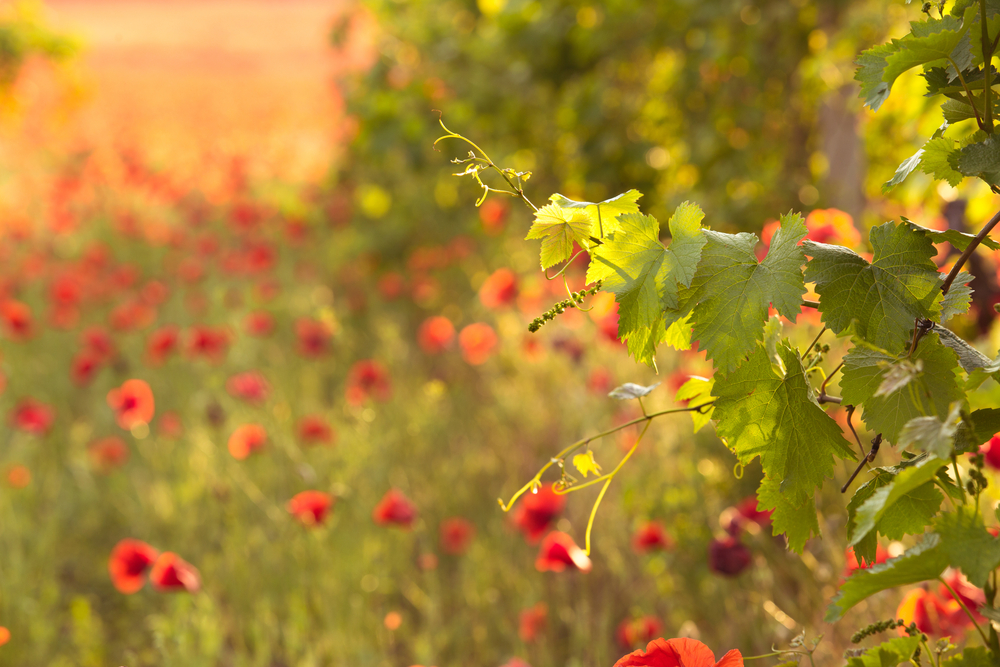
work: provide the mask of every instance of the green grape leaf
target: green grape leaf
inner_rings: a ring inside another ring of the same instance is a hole
[[[747,233],[732,235],[706,230],[707,244],[685,300],[695,304],[693,337],[715,362],[716,368],[725,373],[732,371],[762,338],[770,304],[782,315],[793,320],[799,313],[805,288],[801,268],[805,260],[798,242],[805,237],[807,231],[801,215],[789,213],[781,217],[781,226],[773,238],[767,256],[759,263],[755,254],[757,236]]]
[[[866,650],[862,656],[851,657],[848,662],[848,667],[896,667],[901,664],[908,663],[919,646],[920,637],[898,637]]]
[[[887,66],[887,57],[898,53],[901,47],[895,39],[893,42],[876,46],[861,53],[856,63],[858,67],[854,78],[861,83],[860,97],[865,98],[865,105],[877,112],[890,93],[891,84],[883,81],[883,75]]]
[[[603,289],[615,294],[619,307],[619,338],[630,342],[630,350],[637,358],[652,359],[656,346],[666,335],[664,311],[678,309],[678,289],[690,285],[706,241],[700,223],[704,215],[698,206],[685,201],[677,209],[669,222],[672,241],[668,250],[659,240],[659,224],[654,217],[636,213],[623,214],[617,219],[620,228],[594,249],[587,275],[587,283],[603,281]]]
[[[807,539],[820,534],[815,503],[812,497],[805,495],[783,493],[780,481],[765,476],[758,489],[757,494],[759,508],[772,510],[772,534],[777,535],[785,535],[788,541],[788,547],[801,554]]]
[[[900,431],[907,422],[917,417],[933,415],[944,418],[948,413],[952,402],[966,400],[957,375],[958,360],[954,352],[939,342],[938,334],[931,332],[922,339],[910,360],[914,364],[918,361],[922,362],[922,370],[906,387],[887,396],[874,396],[884,377],[885,369],[903,360],[905,355],[897,356],[867,345],[855,339],[855,347],[845,356],[841,390],[843,401],[847,404],[864,406],[863,419],[870,430],[882,434],[890,443],[897,444]]]
[[[946,461],[930,455],[920,459],[916,464],[889,470],[895,475],[883,474],[865,485],[871,484],[861,496],[868,496],[856,509],[850,535],[850,544],[856,545],[879,525],[894,506],[901,504],[886,523],[881,524],[883,534],[892,539],[899,539],[903,535],[922,531],[939,507],[941,500],[940,494],[932,494],[926,489],[918,491],[925,484],[932,481],[940,468],[946,465]],[[907,517],[905,512],[915,512],[917,516]],[[930,509],[936,499],[937,507]],[[879,481],[884,477],[891,477],[885,481]],[[918,527],[915,522],[920,520]]]
[[[956,402],[951,405],[948,416],[943,421],[933,416],[918,417],[911,420],[900,431],[898,446],[906,448],[912,447],[927,452],[940,459],[948,459],[953,452],[956,433],[961,422],[962,402]]]
[[[916,317],[936,320],[940,314],[941,278],[931,258],[936,254],[933,244],[924,234],[915,232],[903,224],[897,226],[890,222],[874,228],[869,233],[874,252],[872,264],[845,247],[807,241],[803,244],[806,254],[813,257],[806,270],[806,281],[815,283],[820,299],[819,309],[825,324],[836,333],[844,332],[854,321],[857,335],[874,345],[894,351],[902,350],[908,341]]]
[[[975,368],[969,372],[969,376],[966,383],[966,390],[971,391],[979,388],[990,376],[1000,382],[1000,353],[996,359],[991,361],[984,355],[981,356],[988,362],[981,367]]]
[[[921,542],[907,550],[900,556],[869,568],[856,570],[841,587],[828,608],[825,619],[828,623],[837,621],[851,608],[863,600],[883,590],[934,579],[938,577],[948,566],[948,557],[940,547],[940,537],[932,533],[924,536]]]
[[[583,210],[590,216],[594,229],[605,236],[619,228],[617,221],[618,216],[631,213],[639,213],[638,199],[643,196],[641,192],[631,189],[624,193],[600,202],[592,202],[576,201],[557,193],[550,197],[550,201],[561,208]]]
[[[812,528],[802,522],[802,507],[809,503],[811,512],[815,514],[812,498],[815,488],[833,474],[833,456],[845,459],[856,458],[839,427],[812,399],[798,353],[783,340],[777,347],[777,354],[785,370],[784,376],[776,372],[763,346],[758,344],[747,360],[733,372],[717,378],[711,394],[716,397],[714,412],[718,434],[735,453],[740,463],[746,465],[759,456],[765,478],[772,481],[762,483],[761,489],[768,493],[768,501],[761,499],[763,509],[774,509],[773,523],[794,527],[788,534],[789,543],[800,549]]]
[[[646,396],[659,386],[659,382],[649,386],[644,386],[633,383],[626,383],[616,388],[609,393],[608,396],[619,400],[627,400],[640,398]]]
[[[921,165],[921,170],[937,179],[947,181],[952,187],[956,186],[966,177],[952,166],[952,156],[957,160],[959,151],[955,147],[953,141],[944,137],[936,137],[924,144]]]
[[[977,369],[987,369],[991,367],[991,360],[962,339],[949,330],[938,325],[934,325],[932,331],[938,335],[941,343],[954,351],[962,368],[967,372],[971,372]]]
[[[967,176],[977,176],[989,183],[995,184],[998,180],[997,175],[1000,170],[1000,141],[991,135],[981,141],[967,145],[960,150],[955,166],[958,171]]]
[[[690,350],[692,345],[691,340],[692,325],[691,322],[691,312],[684,317],[672,322],[667,326],[662,341],[677,350]]]
[[[902,162],[898,167],[893,177],[888,181],[882,185],[882,193],[886,194],[901,182],[921,164],[924,151],[922,147],[913,155]]]
[[[677,391],[675,397],[676,402],[688,401],[688,405],[692,407],[704,404],[711,400],[711,394],[714,383],[713,379],[696,376],[691,376]],[[693,420],[695,433],[697,432],[711,421],[714,409],[712,405],[701,411],[694,410],[689,413]]]
[[[954,316],[968,311],[971,303],[972,294],[972,290],[969,284],[972,280],[974,276],[966,272],[962,271],[956,277],[948,292],[944,297],[941,303],[941,323],[946,322]]]
[[[888,396],[903,387],[918,376],[923,370],[923,363],[919,359],[912,363],[909,359],[903,359],[891,365],[885,372],[882,381],[873,395],[875,397]]]
[[[565,261],[571,257],[574,241],[582,248],[589,248],[592,231],[592,224],[590,218],[584,211],[568,209],[549,204],[536,211],[534,221],[525,239],[542,239],[541,256],[541,266],[543,270]]]
[[[980,588],[985,588],[990,573],[1000,565],[1000,539],[990,534],[986,529],[981,516],[972,507],[958,506],[955,511],[943,514],[935,521],[935,530],[941,539],[940,549],[945,553],[951,566],[962,570],[971,583]]]
[[[990,650],[985,647],[980,646],[978,647],[965,647],[960,655],[953,656],[941,661],[941,667],[995,667],[997,663],[997,659]]]
[[[900,218],[910,229],[924,233],[934,244],[949,243],[955,248],[960,251],[964,251],[975,238],[974,235],[966,233],[953,229],[941,230],[937,230],[922,226],[913,222],[905,217]],[[987,235],[981,242],[982,245],[994,250],[1000,250],[1000,244]],[[961,279],[956,278],[956,283]]]

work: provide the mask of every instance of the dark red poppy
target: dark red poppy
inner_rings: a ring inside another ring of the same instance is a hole
[[[45,435],[51,428],[55,419],[55,410],[51,406],[39,402],[31,398],[25,398],[14,408],[10,416],[10,422],[14,428],[37,435]]]
[[[298,341],[298,350],[301,355],[308,357],[315,357],[323,355],[328,351],[332,333],[330,327],[322,322],[306,318],[299,318],[295,324],[295,328]]]
[[[416,508],[406,496],[396,489],[390,489],[383,497],[373,510],[373,520],[380,525],[397,525],[405,529],[411,528],[417,514]]]
[[[228,440],[228,449],[231,455],[238,460],[244,460],[252,454],[266,445],[267,439],[267,434],[265,429],[259,424],[245,424],[236,428]]]
[[[270,386],[266,380],[259,372],[249,371],[231,376],[227,381],[226,386],[228,393],[232,396],[254,405],[262,404],[267,398],[270,392]]]
[[[287,509],[294,517],[307,526],[319,525],[323,523],[328,512],[333,505],[334,499],[330,494],[314,490],[307,490],[297,494],[287,503]]]
[[[537,542],[553,523],[565,506],[565,497],[555,493],[551,486],[540,487],[536,493],[529,493],[524,496],[517,511],[514,516],[514,522],[518,529],[523,532],[528,543],[532,544]]]
[[[731,535],[737,535],[742,531],[748,529],[752,532],[757,532],[755,526],[762,529],[770,528],[773,510],[758,510],[758,499],[754,496],[748,496],[735,506],[724,511],[720,520],[726,531]]]
[[[30,307],[20,301],[12,300],[7,300],[0,304],[0,321],[7,336],[14,341],[22,341],[31,338],[34,333],[34,321]]]
[[[544,631],[547,625],[548,609],[546,603],[541,602],[521,611],[519,615],[519,638],[526,643],[532,643],[537,639],[539,634]]]
[[[244,322],[244,326],[245,330],[249,335],[257,337],[265,337],[271,334],[274,329],[274,318],[268,311],[255,311],[248,314]]]
[[[471,365],[480,365],[486,362],[492,355],[498,342],[497,336],[492,327],[484,323],[472,323],[463,328],[459,335],[459,342],[464,360]]]
[[[652,641],[661,630],[662,624],[655,616],[644,616],[639,618],[629,618],[622,621],[616,629],[616,639],[621,648],[628,650],[638,645],[645,645]]]
[[[455,337],[455,329],[450,320],[442,316],[434,316],[424,321],[419,328],[417,338],[419,346],[426,354],[437,354],[446,350],[452,345]]]
[[[132,594],[141,589],[144,584],[144,575],[157,558],[158,552],[148,544],[136,539],[127,538],[122,540],[113,548],[108,565],[110,577],[116,589],[125,594]]]
[[[162,552],[156,560],[150,573],[150,581],[157,590],[164,591],[185,591],[193,593],[200,589],[200,576],[197,570],[191,565],[172,552]]]
[[[497,309],[513,305],[517,298],[518,294],[517,278],[513,272],[505,267],[496,271],[485,280],[479,291],[479,297],[484,306],[491,309]]]
[[[89,350],[83,350],[76,355],[71,362],[70,375],[73,382],[79,386],[86,386],[92,381],[101,367],[102,363],[102,359]]]
[[[299,421],[298,430],[299,437],[303,444],[310,445],[320,444],[329,445],[335,442],[335,433],[328,423],[322,417],[316,416],[305,416]]]
[[[542,541],[535,565],[537,570],[541,572],[549,571],[560,572],[568,568],[575,569],[585,572],[591,570],[591,562],[589,558],[568,534],[557,531],[551,531]]]
[[[202,357],[213,363],[221,362],[227,354],[230,343],[229,333],[223,328],[214,328],[206,326],[194,326],[188,333],[186,348],[188,355],[195,358]]]
[[[385,401],[390,398],[392,389],[388,371],[379,363],[373,360],[362,360],[355,363],[352,367],[347,378],[346,399],[352,405],[359,405],[370,399]]]
[[[444,552],[453,555],[461,555],[466,552],[475,535],[475,526],[469,521],[460,517],[454,517],[443,520],[439,528],[441,547]]]
[[[979,448],[979,452],[984,455],[984,461],[987,466],[995,470],[1000,470],[1000,434],[996,434],[986,443]]]
[[[110,333],[102,327],[98,326],[92,326],[85,329],[80,335],[80,342],[84,349],[101,362],[106,362],[111,360],[116,354],[116,347],[113,339]]]
[[[672,548],[673,542],[660,521],[649,521],[640,526],[633,536],[632,543],[634,551],[638,553],[645,553],[657,550],[666,550]]]
[[[738,537],[727,535],[726,537],[712,540],[709,546],[709,566],[712,571],[727,576],[736,576],[746,569],[751,564],[752,556],[748,547],[740,541]]]
[[[113,436],[97,440],[88,446],[88,454],[95,469],[103,473],[108,473],[126,463],[129,457],[129,449],[125,442],[120,438]]]
[[[698,640],[686,638],[667,639],[659,638],[648,643],[645,651],[637,650],[618,660],[613,667],[743,667],[744,663],[741,653],[736,649],[730,650],[717,663],[711,649]]]
[[[146,352],[147,358],[152,365],[158,365],[163,363],[177,349],[179,338],[179,329],[173,325],[166,325],[154,331],[148,336],[146,346]]]
[[[155,411],[154,397],[151,389],[145,381],[137,379],[131,379],[123,383],[119,388],[110,390],[107,396],[107,403],[115,411],[118,424],[122,429],[129,429],[140,424],[148,424],[153,418]]]

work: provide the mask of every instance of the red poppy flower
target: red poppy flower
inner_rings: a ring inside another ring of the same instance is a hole
[[[272,315],[266,311],[256,311],[247,315],[244,324],[244,328],[249,335],[257,337],[265,337],[271,334],[274,329],[274,319]]]
[[[202,357],[213,363],[221,362],[227,354],[230,342],[230,336],[224,328],[215,328],[204,326],[194,326],[190,331],[188,335],[186,349],[189,356],[193,358]]]
[[[402,293],[405,287],[405,280],[399,273],[391,272],[380,276],[377,282],[377,289],[384,299],[389,300],[393,300],[399,297]]]
[[[509,207],[506,202],[497,198],[490,198],[479,207],[479,215],[485,232],[489,235],[497,235],[503,228]]]
[[[871,567],[875,564],[880,564],[885,562],[891,557],[887,549],[879,543],[876,548],[876,556],[874,562],[860,563],[856,555],[853,547],[849,547],[846,553],[845,575],[849,576],[858,569],[866,569]]]
[[[465,553],[475,535],[475,527],[470,521],[460,517],[451,517],[442,522],[439,529],[441,545],[444,552],[453,555],[461,555]]]
[[[630,649],[637,645],[645,645],[654,639],[661,629],[661,622],[653,616],[644,616],[636,619],[629,618],[622,621],[618,626],[616,632],[616,638],[620,646],[625,649]]]
[[[391,385],[388,373],[382,365],[373,360],[360,360],[353,365],[347,378],[346,399],[352,405],[359,405],[369,398],[381,401],[387,401],[391,395]]]
[[[984,461],[987,466],[995,470],[1000,470],[1000,434],[996,434],[986,443],[981,446],[978,451],[984,455]]]
[[[541,572],[549,571],[560,572],[568,567],[577,569],[583,572],[591,570],[591,562],[589,558],[567,533],[552,530],[543,540],[535,564],[537,570]]]
[[[100,361],[104,362],[110,360],[115,356],[116,350],[115,343],[109,332],[105,329],[99,326],[92,326],[84,330],[80,336],[80,341],[84,348]]]
[[[298,427],[298,432],[300,440],[306,445],[323,444],[333,444],[335,440],[336,436],[333,430],[323,418],[318,416],[305,416],[300,421]]]
[[[50,406],[39,402],[31,398],[25,398],[15,407],[10,416],[11,425],[17,429],[38,435],[45,435],[51,428],[55,419],[55,410]]]
[[[519,508],[514,517],[514,522],[519,530],[523,532],[528,543],[532,544],[538,541],[549,528],[565,506],[565,497],[556,493],[551,486],[543,486],[535,493],[529,493],[524,496]]]
[[[8,643],[11,637],[10,631],[4,626],[0,626],[0,647]]]
[[[754,496],[750,496],[741,501],[737,506],[728,508],[723,513],[720,518],[720,522],[729,534],[735,536],[744,530],[748,529],[752,532],[757,532],[757,528],[766,528],[770,526],[770,520],[773,510],[758,510],[758,499]]]
[[[238,460],[243,460],[256,451],[264,447],[267,441],[267,434],[264,428],[257,424],[245,424],[236,428],[228,440],[228,449],[231,455]]]
[[[322,322],[305,318],[299,318],[295,324],[295,328],[298,341],[298,350],[301,355],[308,357],[315,357],[320,356],[327,352],[332,335],[329,326]]]
[[[479,293],[480,300],[486,308],[495,309],[510,306],[516,301],[518,294],[517,278],[513,272],[505,267],[496,271],[486,279],[480,288]]]
[[[17,489],[24,488],[30,484],[31,478],[30,470],[25,465],[12,465],[7,472],[7,481],[10,486]]]
[[[655,550],[664,550],[672,548],[673,541],[666,532],[661,522],[657,521],[649,521],[644,524],[637,530],[633,536],[632,544],[635,552],[640,553],[645,553]]]
[[[297,494],[287,503],[287,510],[297,519],[305,525],[310,526],[322,524],[328,512],[334,503],[334,499],[330,494],[314,490],[307,490]]]
[[[519,637],[526,643],[530,643],[536,640],[539,634],[544,631],[547,625],[548,609],[546,603],[541,602],[521,611],[519,615]]]
[[[122,429],[129,429],[140,424],[148,424],[153,418],[155,411],[154,397],[150,387],[145,381],[136,379],[126,380],[118,389],[112,389],[107,396],[107,403],[116,413],[117,422]]]
[[[0,318],[5,332],[10,339],[16,341],[22,341],[31,338],[34,333],[33,317],[30,307],[23,303],[15,300],[6,300],[0,306]]]
[[[516,657],[513,657],[505,663],[500,667],[531,667],[530,664],[521,659]]]
[[[383,497],[373,510],[373,520],[380,525],[394,524],[406,529],[410,529],[417,515],[416,508],[406,496],[396,489],[390,489]]]
[[[172,552],[163,552],[157,558],[150,573],[150,580],[155,588],[161,591],[185,591],[193,593],[200,589],[200,575],[195,568]]]
[[[102,365],[102,359],[89,350],[83,350],[74,357],[71,363],[70,375],[73,382],[79,386],[85,386],[93,380]]]
[[[228,393],[234,397],[255,405],[261,404],[266,400],[271,388],[261,373],[249,371],[231,376],[227,381],[226,386]]]
[[[709,546],[709,566],[712,571],[727,576],[734,576],[739,574],[751,564],[752,556],[748,547],[740,541],[738,537],[727,535],[726,537],[712,540]]]
[[[978,609],[985,604],[986,600],[984,591],[973,585],[960,571],[951,569],[944,576],[944,582],[938,588],[938,596],[945,600],[957,599],[969,609],[978,622],[984,620]],[[948,589],[949,585],[955,591],[955,595]]]
[[[144,574],[157,558],[158,552],[148,544],[139,540],[127,538],[122,540],[113,548],[108,565],[110,577],[116,589],[125,594],[132,594],[141,589],[144,584]]]
[[[125,442],[120,438],[112,436],[98,440],[89,445],[88,453],[94,467],[102,473],[107,473],[125,464],[129,457],[130,452]]]
[[[637,650],[625,656],[616,662],[614,667],[743,667],[744,663],[741,653],[735,649],[729,651],[717,663],[711,649],[698,640],[688,638],[666,639],[660,638],[652,641],[648,644],[645,651]]]
[[[436,354],[442,352],[451,346],[455,337],[455,329],[450,320],[442,316],[435,316],[424,321],[419,328],[417,337],[419,346],[426,354]]]
[[[150,364],[155,365],[162,364],[177,348],[179,337],[179,329],[175,326],[171,325],[167,325],[152,332],[147,339],[146,349],[147,358]]]
[[[159,431],[165,437],[174,439],[180,437],[183,432],[183,424],[178,413],[169,411],[162,414],[159,420]]]
[[[459,335],[459,342],[465,361],[472,365],[480,365],[486,362],[492,354],[498,342],[498,338],[492,327],[484,323],[473,323],[463,328]]]

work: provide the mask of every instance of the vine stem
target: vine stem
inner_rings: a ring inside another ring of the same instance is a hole
[[[985,645],[989,646],[989,640],[969,609],[952,588],[943,578],[939,576],[938,579],[948,590],[952,596],[958,603],[975,627],[978,633],[983,640]]]
[[[965,263],[974,251],[998,223],[1000,223],[1000,211],[998,211],[984,226],[960,256],[946,278],[942,286],[942,293],[947,294],[952,284],[957,277]]]

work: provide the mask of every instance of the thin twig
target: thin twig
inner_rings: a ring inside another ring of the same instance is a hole
[[[974,251],[1000,221],[1000,211],[998,211],[984,226],[960,256],[946,278],[942,286],[942,293],[947,294],[952,284],[957,277],[965,263]]]

